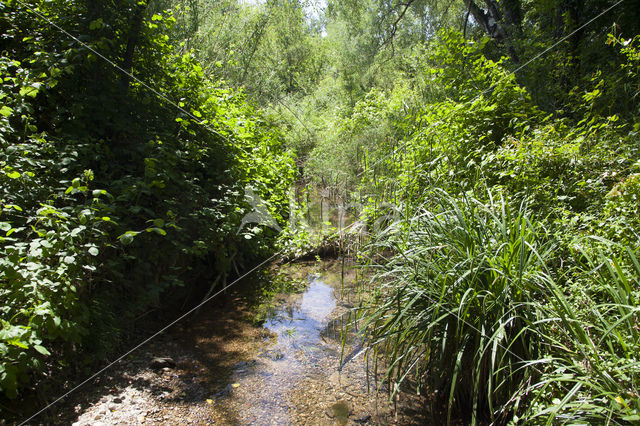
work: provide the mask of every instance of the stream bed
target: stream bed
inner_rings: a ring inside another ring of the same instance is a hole
[[[262,313],[262,325],[255,325],[255,307],[251,306],[238,294],[227,294],[224,304],[213,305],[186,324],[161,336],[132,357],[86,387],[80,396],[76,395],[67,408],[51,419],[58,423],[83,425],[142,424],[157,424],[294,425],[420,424],[424,424],[420,397],[403,393],[393,409],[383,388],[376,396],[374,376],[368,375],[365,362],[356,342],[348,342],[344,349],[346,354],[356,355],[340,368],[342,348],[340,322],[351,305],[350,274],[342,281],[337,265],[319,262],[291,265],[286,272],[291,279],[308,282],[304,290],[298,293],[278,295]],[[157,362],[158,358],[167,360],[166,365]]]

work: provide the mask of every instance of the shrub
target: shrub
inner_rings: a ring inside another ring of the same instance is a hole
[[[524,204],[515,209],[504,199],[494,199],[488,194],[490,202],[486,205],[472,198],[457,199],[436,189],[429,204],[417,210],[406,225],[406,230],[389,239],[383,238],[370,247],[375,251],[391,247],[395,253],[385,264],[375,265],[383,270],[375,275],[374,281],[385,282],[377,290],[374,304],[365,308],[365,333],[375,354],[383,354],[390,359],[387,375],[399,384],[409,375],[413,375],[426,386],[428,392],[437,394],[436,403],[446,402],[449,422],[455,408],[460,412],[469,414],[472,424],[484,419],[486,414],[494,422],[504,421],[515,412],[517,405],[511,398],[535,372],[535,366],[525,362],[540,356],[540,338],[528,325],[538,320],[536,304],[542,303],[542,285],[546,279],[545,262],[552,253],[552,246],[543,242],[544,231],[533,221]]]

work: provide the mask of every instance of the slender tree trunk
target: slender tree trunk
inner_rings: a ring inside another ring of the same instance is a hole
[[[570,45],[574,77],[577,78],[580,74],[581,63],[580,62],[582,55],[579,53],[581,42],[584,36],[584,28],[576,32],[570,39]],[[569,4],[570,27],[566,29],[568,33],[576,30],[582,23],[584,12],[584,0],[571,0]]]
[[[135,7],[134,13],[129,30],[126,49],[123,61],[121,67],[127,74],[131,74],[133,65],[135,49],[137,45],[145,14],[148,5],[147,2],[139,2]],[[123,86],[127,89],[129,84],[130,80],[130,75],[123,75]]]
[[[522,16],[520,0],[502,0],[500,3],[496,0],[484,0],[486,9],[481,8],[474,0],[463,0],[468,9],[467,13],[471,15],[484,32],[496,41],[505,45],[511,57],[515,62],[520,62],[513,44],[514,39],[519,33],[522,20]]]

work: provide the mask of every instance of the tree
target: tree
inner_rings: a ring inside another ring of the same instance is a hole
[[[505,43],[508,47],[509,53],[515,62],[519,61],[518,57],[513,46],[513,38],[520,33],[522,21],[522,10],[520,0],[504,0],[500,2],[496,0],[484,0],[485,5],[484,9],[478,6],[474,0],[464,0],[468,10],[465,19],[465,27],[470,13],[476,22],[486,34],[500,43]]]

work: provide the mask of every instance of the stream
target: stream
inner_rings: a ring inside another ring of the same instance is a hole
[[[343,283],[338,266],[327,262],[308,262],[288,267],[286,274],[290,278],[307,284],[302,292],[277,295],[274,301],[264,309],[262,325],[254,325],[255,311],[239,294],[227,294],[224,304],[214,305],[199,314],[192,322],[161,336],[138,354],[97,380],[52,419],[57,423],[84,425],[164,424],[293,425],[423,424],[420,397],[403,393],[399,403],[391,404],[384,388],[376,395],[374,378],[367,370],[365,361],[356,342],[346,342],[345,351],[351,358],[340,368],[342,348],[340,321],[353,303],[352,274],[348,273]],[[169,359],[166,365],[154,365],[158,357]]]

